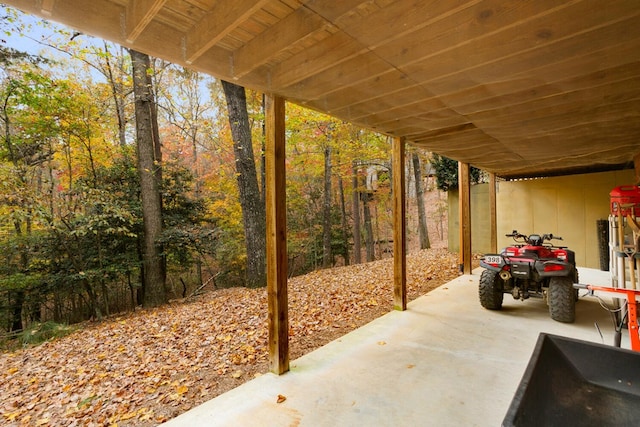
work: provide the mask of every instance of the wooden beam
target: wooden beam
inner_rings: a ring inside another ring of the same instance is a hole
[[[465,274],[471,274],[471,216],[470,205],[471,201],[470,194],[470,164],[459,162],[459,177],[458,181],[459,193],[459,218],[460,236],[460,271]]]
[[[285,152],[285,104],[283,98],[266,94],[265,99],[266,121],[265,125],[266,139],[266,200],[267,284],[269,323],[269,352],[270,370],[278,375],[289,371],[289,343],[288,338],[289,326],[288,315],[286,211]]]
[[[240,48],[233,55],[234,78],[240,78],[262,65],[281,52],[300,42],[313,33],[327,27],[331,24],[305,7],[301,7],[280,21]]]
[[[319,75],[326,70],[367,52],[366,47],[343,32],[339,31],[323,39],[322,43],[317,43],[304,51],[280,62],[271,68],[272,80],[273,87],[289,87],[315,75]],[[305,87],[314,87],[307,81]]]
[[[236,0],[234,1],[220,1],[216,2],[214,8],[199,22],[195,26],[186,36],[186,44],[185,61],[190,65],[210,48],[221,40],[237,27],[241,23],[262,7],[269,0]]]
[[[42,0],[41,7],[40,5],[41,13],[47,16],[51,16],[54,7],[55,1],[56,0]]]
[[[125,22],[126,28],[126,39],[128,43],[133,43],[166,3],[166,0],[130,0],[126,8]]]
[[[394,235],[393,249],[394,259],[394,310],[406,311],[407,303],[406,274],[406,226],[405,219],[406,215],[405,194],[405,149],[406,143],[405,138],[399,138],[397,137],[393,139],[392,169],[393,173],[393,213]]]
[[[497,250],[497,199],[496,194],[497,190],[496,173],[489,173],[490,206],[490,251],[496,254]]]
[[[468,19],[474,8],[469,8],[456,15],[414,32],[410,39],[401,39],[387,44],[374,51],[411,75],[419,82],[429,82],[428,87],[436,93],[440,93],[445,88],[440,83],[447,82],[446,87],[461,89],[460,80],[477,82],[481,78],[509,73],[513,75],[534,68],[531,75],[535,76],[535,68],[530,65],[542,66],[556,62],[558,58],[565,58],[568,54],[577,55],[587,52],[596,52],[616,38],[614,34],[624,28],[634,32],[639,31],[619,18],[637,20],[638,9],[634,2],[618,1],[608,3],[607,14],[597,13],[598,6],[591,2],[556,2],[546,0],[511,8],[509,12],[496,15],[495,31],[488,31],[484,25],[477,25]],[[551,23],[555,23],[551,36],[547,37],[540,29]],[[627,38],[634,39],[635,35],[624,33]],[[465,35],[464,39],[459,37],[461,30]],[[408,58],[407,62],[401,62],[403,58]],[[574,19],[577,15],[584,19]],[[426,51],[423,46],[430,46]],[[496,64],[501,64],[497,71]]]
[[[336,23],[337,27],[344,30],[330,36],[324,44],[331,45],[330,50],[325,53],[313,48],[285,61],[275,68],[274,81],[293,85],[304,79],[322,75],[322,71],[339,65],[345,60],[354,59],[361,67],[373,58],[380,59],[379,55],[371,52],[379,46],[394,43],[394,47],[406,42],[405,36],[409,33],[421,29],[469,7],[468,0],[458,0],[447,2],[413,2],[408,10],[408,3],[403,1],[385,2],[383,6],[377,6],[373,0],[366,7],[362,1],[340,2],[334,0],[306,1],[309,8],[322,12],[326,18]],[[376,80],[389,70],[388,66],[384,71],[369,71],[363,74]],[[307,81],[305,86],[314,87],[317,82]],[[385,87],[380,84],[376,84],[376,93]],[[398,62],[392,62],[394,70],[398,70]],[[301,77],[301,64],[307,74]],[[342,59],[341,61],[329,60],[329,56]],[[329,92],[334,90],[341,85],[333,85]],[[397,56],[403,57],[402,52],[396,52]],[[350,79],[349,85],[354,84],[354,80]],[[325,14],[330,10],[331,15]],[[353,38],[351,34],[358,34]],[[431,52],[430,48],[425,50]]]
[[[334,95],[346,87],[350,87],[359,81],[363,80],[371,75],[381,75],[387,78],[389,77],[389,64],[372,53],[365,53],[341,62],[329,67],[321,73],[312,76],[293,85],[307,87],[305,91],[309,99],[324,99],[332,94]],[[379,84],[378,91],[382,90],[384,82],[381,77],[378,81]],[[397,79],[402,79],[402,73],[398,71],[394,70]],[[406,88],[407,83],[405,74],[403,84]],[[384,88],[385,93],[389,90],[386,86]]]

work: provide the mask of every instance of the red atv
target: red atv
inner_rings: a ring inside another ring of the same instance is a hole
[[[510,293],[516,299],[524,300],[530,297],[539,297],[545,299],[548,305],[551,318],[557,321],[571,323],[575,321],[575,304],[577,300],[577,291],[572,285],[578,282],[578,274],[575,264],[575,253],[563,246],[556,246],[546,242],[553,239],[562,241],[562,238],[551,234],[538,235],[534,234],[527,236],[514,231],[506,237],[512,237],[517,243],[502,250],[501,254],[486,254],[479,263],[485,269],[482,273],[479,286],[479,297],[481,305],[485,308],[493,310],[501,310],[504,293]]]

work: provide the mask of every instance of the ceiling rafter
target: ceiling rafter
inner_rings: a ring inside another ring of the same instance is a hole
[[[210,48],[216,44],[234,30],[240,24],[265,5],[269,0],[236,0],[232,1],[220,1],[216,2],[213,9],[206,15],[203,18],[186,36],[185,43],[185,61],[189,64],[193,63],[204,54]]]
[[[628,63],[632,53],[640,51],[640,44],[622,40],[614,55],[605,51],[595,49],[582,56],[573,57],[537,68],[533,67],[512,76],[507,80],[501,79],[479,86],[475,85],[460,87],[449,93],[441,92],[437,97],[443,104],[452,107],[461,114],[466,114],[497,109],[513,104],[527,103],[539,98],[552,96],[573,90],[586,90],[591,86],[601,85],[600,81],[613,79],[622,80],[637,75],[638,63]],[[359,96],[356,101],[346,105],[337,103],[342,100],[349,101],[355,98],[330,98],[333,102],[329,106],[331,112],[339,116],[346,116],[355,121],[359,121],[371,115],[394,111],[402,108],[402,106],[419,105],[425,102],[425,96],[415,96],[420,89],[421,85],[405,86],[392,85],[389,80],[382,80],[384,76],[373,76],[351,87],[341,89],[371,94],[367,96]],[[374,92],[365,88],[375,86],[386,87],[386,91]],[[597,68],[603,56],[607,57],[607,68]],[[401,100],[400,105],[386,101],[392,94],[394,100]],[[447,80],[462,81],[458,78],[452,77]]]
[[[381,17],[374,14],[365,26],[372,33],[369,38],[376,43],[373,53],[381,52],[380,57],[384,58],[403,75],[409,75],[413,74],[403,71],[408,67],[414,67],[425,62],[437,64],[441,62],[446,65],[451,61],[439,59],[448,57],[451,51],[473,43],[482,43],[482,39],[492,37],[498,37],[505,32],[509,32],[517,25],[534,21],[550,13],[548,10],[537,15],[528,16],[525,20],[519,20],[515,17],[503,18],[503,25],[497,27],[488,32],[481,32],[481,26],[466,22],[464,18],[469,8],[469,4],[462,4],[441,16],[437,16],[428,20],[434,26],[438,26],[438,32],[439,36],[437,42],[424,49],[425,39],[422,33],[427,33],[431,29],[421,24],[412,29],[411,34],[415,36],[413,46],[407,46],[404,41],[400,44],[394,42],[399,38],[395,35],[389,35],[381,30],[376,33],[373,29],[380,28]],[[480,37],[461,40],[459,34],[461,24],[467,25],[479,34]],[[345,89],[345,85],[333,79],[333,88],[329,88],[326,95]],[[359,55],[352,56],[353,60],[362,63],[368,62],[366,56],[372,53],[368,51],[364,51]],[[427,55],[417,56],[408,54],[409,49],[424,51]],[[386,71],[381,73],[366,74],[373,79],[383,75]],[[358,84],[352,79],[345,79],[347,85]],[[307,81],[306,85],[315,87],[318,83],[314,81]],[[466,69],[454,69],[453,74],[461,74]],[[429,80],[414,80],[414,84],[423,84]],[[563,9],[568,5],[562,5],[554,8],[555,12]],[[333,64],[332,68],[340,68],[343,63]],[[309,75],[307,79],[314,79],[315,75]],[[456,14],[460,14],[461,18],[455,18]],[[523,37],[521,43],[528,42]],[[478,49],[470,49],[471,54]],[[487,10],[484,5],[480,10]],[[443,19],[450,16],[452,20]],[[316,60],[321,63],[322,58]]]
[[[348,29],[353,22],[361,20],[365,21],[372,16],[379,16],[382,9],[377,5],[378,1],[368,0],[343,0],[339,2],[332,0],[309,0],[304,6],[330,22],[336,22],[332,26],[338,30],[325,39],[319,49],[313,48],[285,60],[274,66],[271,72],[272,76],[277,76],[274,85],[281,86],[292,86],[328,69],[333,65],[339,65],[362,54],[367,54],[370,48],[365,46],[361,41],[351,35]],[[394,2],[387,2],[392,6]]]
[[[318,44],[297,55],[283,61],[271,68],[273,85],[280,87],[284,87],[296,84],[308,78],[323,72],[332,67],[367,52],[367,48],[349,36],[342,32],[337,32],[323,40],[323,44]]]
[[[128,43],[133,43],[140,35],[162,8],[165,4],[167,0],[129,0],[127,5],[125,14],[126,30],[126,39]]]
[[[240,78],[266,63],[281,52],[300,42],[314,33],[325,29],[331,26],[329,22],[305,7],[301,7],[268,29],[233,53],[233,69],[235,79]]]
[[[384,56],[377,55],[376,50],[397,40],[404,40],[409,36],[434,25],[466,11],[481,4],[483,0],[458,0],[449,2],[428,1],[415,3],[413,13],[407,14],[406,6],[398,2],[391,2],[382,9],[378,9],[364,15],[352,13],[344,13],[340,16],[335,14],[330,18],[335,20],[341,31],[333,36],[338,40],[335,44],[339,44],[343,39],[351,38],[353,43],[340,46],[344,52],[338,55],[342,59],[328,66],[324,64],[330,57],[316,52],[308,52],[304,58],[293,58],[287,62],[279,65],[285,72],[275,72],[283,78],[275,83],[279,85],[302,85],[316,89],[321,92],[315,79],[320,74],[330,86],[322,88],[322,93],[326,96],[345,89],[345,85],[334,78],[326,78],[324,71],[334,72],[348,82],[348,86],[355,85],[363,81],[380,78],[389,73],[389,66],[395,68],[395,72],[401,76],[403,88],[410,84],[408,77],[396,63],[389,62]],[[361,73],[365,78],[348,75],[339,68],[354,69],[353,63],[357,63],[356,70],[375,60],[385,64],[386,70]],[[308,68],[319,72],[292,77],[292,72],[286,73],[286,70],[296,70],[302,63]],[[332,0],[316,0],[311,7],[330,2]],[[406,49],[401,47],[395,50],[400,54],[405,54]],[[353,51],[346,50],[353,46]],[[367,50],[361,47],[367,45]],[[379,87],[386,87],[383,83]]]
[[[47,16],[51,16],[55,4],[55,0],[42,0],[40,8],[42,13]]]
[[[500,2],[493,0],[210,0],[4,0],[22,9],[69,25],[79,32],[98,36],[250,88],[266,92],[389,135],[404,137],[408,142],[504,176],[536,175],[629,164],[640,151],[640,11],[636,0],[528,0]],[[543,150],[539,147],[562,147],[562,160],[554,150]]]
[[[393,129],[394,133],[399,130],[395,128],[394,124],[398,119],[401,120],[403,119],[412,120],[416,117],[420,117],[419,112],[416,114],[406,114],[392,117],[388,117],[388,114],[378,114],[370,110],[369,114],[354,116],[353,114],[349,114],[349,119],[361,123],[369,123],[373,121],[383,128]],[[449,80],[453,83],[451,89],[456,86],[459,90],[462,81],[463,83],[465,79],[464,77],[465,69],[461,69],[455,71],[447,77],[445,74],[445,79],[449,76]],[[451,90],[445,87],[442,87],[436,90],[437,96],[441,101]],[[324,83],[325,82],[319,82],[313,77],[311,77],[309,82],[306,82],[307,85],[315,87]],[[421,85],[430,89],[434,87],[432,84],[434,80],[420,82]],[[356,97],[352,97],[351,99],[361,98],[359,88],[351,86],[352,92],[359,95]],[[356,86],[363,81],[349,77],[348,79],[351,84]],[[375,81],[379,76],[374,73],[372,74],[368,74],[368,79],[363,80]],[[322,105],[322,100],[318,100],[317,102],[312,101],[307,103],[309,105]],[[389,110],[394,111],[406,111],[406,109],[402,107],[396,107]],[[551,44],[566,42],[566,40],[570,40],[570,38],[562,38],[558,41],[555,41]],[[323,93],[323,98],[330,98],[331,92],[327,91]],[[601,24],[599,28],[607,28],[607,24],[611,26],[611,21],[606,24]],[[343,91],[349,83],[345,85],[338,84]],[[533,51],[540,51],[540,47],[536,47],[530,50]],[[475,65],[468,69],[469,70],[477,69],[478,65]],[[362,56],[355,59],[358,60],[364,61],[364,56]],[[425,101],[424,97],[420,97],[420,103],[424,103]],[[387,95],[386,93],[379,93],[380,97],[383,97]],[[338,75],[343,76],[344,72],[337,72]],[[341,99],[345,100],[349,98],[343,96]],[[468,83],[472,83],[477,86],[477,83],[471,81]],[[481,66],[486,68],[486,63],[481,65]],[[339,67],[343,65],[336,65],[334,69]],[[349,111],[349,106],[346,106],[346,111]],[[372,102],[368,102],[368,106],[369,108]],[[599,29],[598,25],[592,28]],[[313,90],[309,93],[313,95],[314,91]],[[432,124],[437,126],[437,121]],[[336,72],[333,70],[329,70],[329,72]],[[509,54],[505,58],[509,58]],[[439,80],[443,77],[439,76]],[[343,114],[345,110],[343,106]],[[532,16],[527,19],[532,19]],[[408,104],[404,104],[403,105],[408,106]],[[456,110],[458,108],[452,107]],[[455,75],[455,78],[451,78]]]
[[[601,73],[591,73],[578,79],[562,79],[560,74],[557,81],[538,86],[527,92],[482,98],[487,107],[473,109],[469,106],[465,106],[463,114],[456,105],[456,112],[474,122],[481,120],[485,123],[489,120],[493,121],[516,120],[520,117],[534,117],[541,116],[549,118],[549,107],[570,111],[588,103],[592,105],[613,105],[638,96],[639,90],[632,89],[640,86],[640,80],[636,75],[631,73],[631,67],[626,67],[627,76],[624,69],[617,69],[615,73],[597,78],[592,75]],[[434,97],[431,107],[425,109],[424,100],[409,100],[401,106],[381,104],[375,111],[357,110],[364,112],[359,114],[355,110],[350,117],[354,121],[374,121],[382,126],[395,120],[409,119],[424,120],[429,116],[436,116],[439,112],[436,102],[442,102],[441,97]],[[609,100],[608,93],[620,93],[623,94]],[[474,98],[467,89],[465,99]],[[444,107],[446,100],[440,111],[452,111],[449,107]],[[456,94],[461,100],[463,95]]]

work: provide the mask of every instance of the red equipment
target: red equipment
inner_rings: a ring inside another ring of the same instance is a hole
[[[614,294],[624,294],[627,298],[627,314],[628,318],[627,323],[630,338],[631,348],[633,351],[640,352],[640,343],[639,326],[637,316],[637,298],[640,297],[640,291],[631,289],[579,284],[573,284],[574,288],[581,289],[588,289],[591,296],[596,291]]]

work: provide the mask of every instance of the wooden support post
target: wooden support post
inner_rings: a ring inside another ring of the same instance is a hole
[[[393,212],[394,234],[393,252],[394,256],[394,309],[402,311],[406,310],[407,302],[406,277],[406,225],[405,220],[406,214],[405,201],[406,197],[405,192],[405,139],[397,137],[393,139],[393,152],[392,156],[393,166]]]
[[[267,286],[269,321],[269,354],[270,370],[278,375],[289,371],[289,336],[287,277],[286,195],[285,168],[285,106],[284,99],[276,96],[265,95],[266,122],[265,127],[266,139],[265,143],[266,169],[265,173],[266,189],[266,200]]]
[[[459,177],[458,181],[459,193],[459,205],[460,259],[460,271],[465,274],[471,274],[471,259],[472,255],[471,246],[471,220],[470,205],[471,201],[470,192],[470,164],[459,162]]]
[[[495,173],[490,173],[489,176],[490,202],[490,250],[492,253],[496,253],[498,249],[497,244],[497,196],[496,198],[497,186],[496,177]]]

